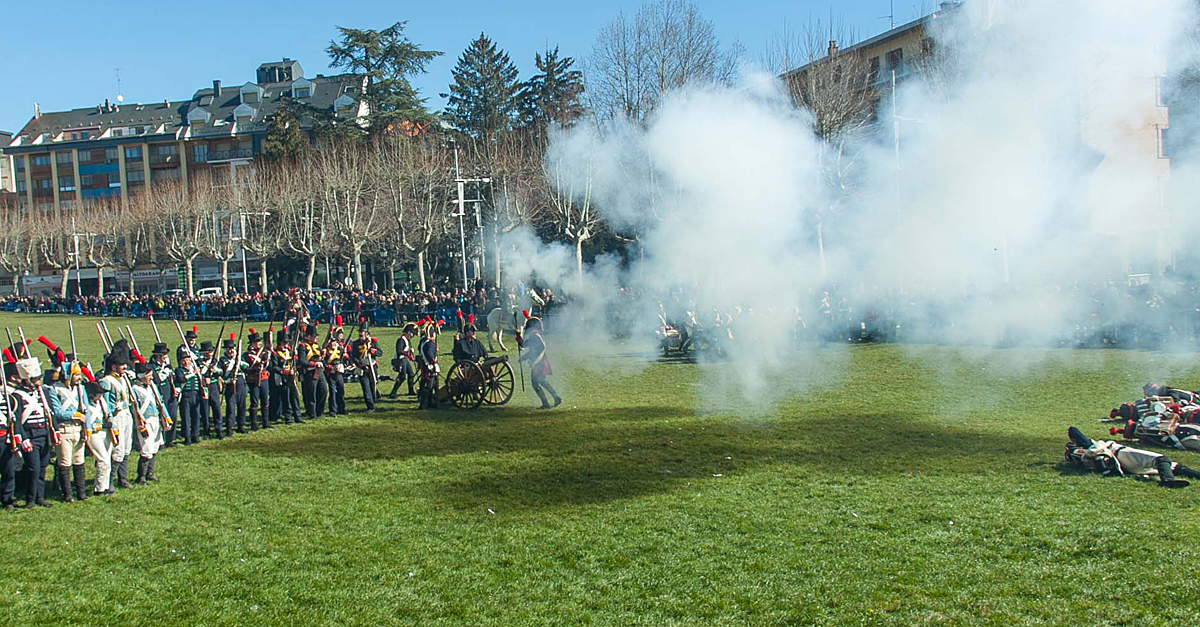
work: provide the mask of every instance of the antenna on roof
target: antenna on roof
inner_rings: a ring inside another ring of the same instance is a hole
[[[890,26],[889,29],[890,30],[895,28],[894,0],[889,0],[889,15],[881,16],[876,19],[889,19]]]
[[[116,68],[115,72],[116,72],[117,91],[118,93],[116,97],[117,102],[123,102],[123,97],[121,87],[120,68]]]

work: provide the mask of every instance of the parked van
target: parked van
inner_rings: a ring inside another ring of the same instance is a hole
[[[208,287],[206,288],[202,288],[196,291],[196,296],[199,298],[209,298],[223,295],[220,287]]]

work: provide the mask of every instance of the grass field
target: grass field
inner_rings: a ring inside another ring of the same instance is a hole
[[[567,404],[552,412],[535,411],[532,392],[497,410],[417,412],[410,401],[391,402],[387,413],[319,421],[161,453],[158,483],[71,505],[0,515],[0,615],[5,625],[936,625],[1194,625],[1200,611],[1195,572],[1200,559],[1200,485],[1171,492],[1146,482],[1076,473],[1060,464],[1066,426],[1076,424],[1095,437],[1104,429],[1094,419],[1156,377],[1200,388],[1195,355],[1119,351],[1015,351],[875,345],[819,349],[802,357],[810,364],[835,363],[837,371],[765,413],[706,407],[702,386],[711,365],[660,363],[627,372],[570,370]],[[0,322],[65,341],[66,318],[4,315]],[[148,323],[133,327],[145,351],[153,339]],[[98,363],[94,328],[80,353]],[[1200,467],[1200,454],[1172,452],[1181,462]]]

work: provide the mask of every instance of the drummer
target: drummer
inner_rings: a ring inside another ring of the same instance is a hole
[[[476,333],[477,329],[473,323],[469,322],[463,326],[462,332],[455,340],[452,353],[455,362],[464,361],[469,361],[477,363],[489,356],[484,346],[476,337]]]

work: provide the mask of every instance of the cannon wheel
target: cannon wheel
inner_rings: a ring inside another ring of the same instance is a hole
[[[489,405],[502,405],[507,403],[511,398],[515,389],[513,372],[506,360],[490,366],[490,376],[486,376],[484,388],[483,402]]]
[[[454,405],[460,409],[475,409],[480,405],[483,399],[483,389],[484,377],[482,371],[474,362],[462,361],[456,363],[447,374],[445,387]]]

